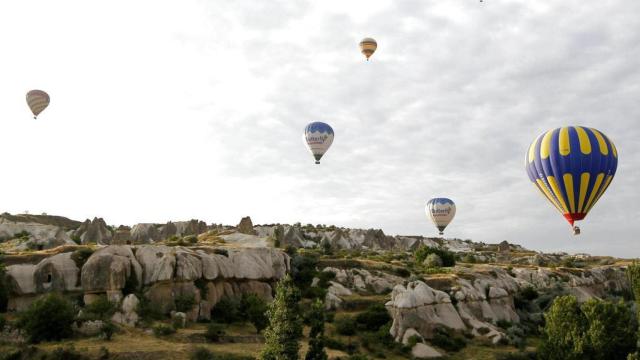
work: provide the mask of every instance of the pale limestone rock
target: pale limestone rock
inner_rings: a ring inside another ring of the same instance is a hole
[[[39,262],[35,269],[33,276],[36,287],[36,292],[43,293],[53,291],[61,292],[66,291],[76,291],[81,289],[78,282],[79,270],[74,262],[71,258],[72,253],[68,252],[54,255]]]
[[[419,359],[427,359],[442,358],[443,355],[433,348],[425,344],[421,343],[417,343],[412,349],[411,353],[414,358]]]
[[[328,293],[330,293],[334,295],[339,297],[352,295],[352,292],[348,289],[339,283],[332,281],[329,282],[330,285],[328,289]]]

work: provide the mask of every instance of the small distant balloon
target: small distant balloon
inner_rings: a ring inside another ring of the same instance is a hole
[[[50,102],[50,98],[48,94],[44,91],[40,90],[30,90],[26,95],[26,101],[34,116],[35,120],[39,114],[48,106]]]
[[[361,53],[366,56],[367,62],[369,59],[377,49],[377,41],[372,38],[367,38],[369,37],[362,39],[359,45],[361,50]]]
[[[609,186],[616,172],[618,160],[617,149],[611,140],[604,134],[595,129],[578,126],[568,126],[547,131],[536,138],[528,149],[525,160],[526,171],[531,181],[553,206],[560,211],[573,228],[575,236],[579,234],[581,230],[573,223],[584,219]]]
[[[444,234],[444,230],[454,217],[456,212],[456,208],[455,203],[451,200],[447,198],[433,198],[428,201],[425,209],[428,217],[430,218],[439,231],[440,236]]]
[[[306,126],[303,134],[303,138],[309,150],[315,158],[315,163],[320,165],[320,160],[322,157],[332,144],[334,136],[334,131],[328,124],[321,122],[312,122]]]

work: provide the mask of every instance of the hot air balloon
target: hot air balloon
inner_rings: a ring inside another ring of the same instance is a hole
[[[319,164],[322,157],[332,144],[334,136],[334,131],[328,124],[321,122],[312,122],[306,126],[303,135],[304,140],[308,148],[313,155],[316,161],[315,163]]]
[[[451,200],[447,198],[434,198],[429,200],[426,206],[425,211],[439,231],[439,234],[442,235],[444,230],[454,217],[456,212],[456,208],[455,203]]]
[[[32,90],[27,93],[26,98],[27,103],[31,110],[34,115],[35,120],[39,114],[49,105],[50,99],[49,95],[45,92],[41,90]]]
[[[573,229],[576,236],[580,233],[579,227],[574,225],[575,221],[583,220],[609,186],[616,172],[618,157],[616,147],[608,137],[595,129],[578,126],[570,126],[550,130],[540,135],[530,146],[525,161],[526,170],[530,179],[542,194],[562,213]]]
[[[372,38],[364,38],[360,43],[359,45],[361,50],[361,53],[366,56],[367,61],[368,61],[370,56],[376,51],[377,47],[377,41]]]

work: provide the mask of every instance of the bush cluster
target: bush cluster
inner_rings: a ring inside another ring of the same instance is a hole
[[[152,328],[154,335],[158,337],[170,335],[176,333],[176,329],[172,326],[171,326],[164,324],[159,324],[157,325],[156,325]]]
[[[221,324],[213,322],[212,322],[208,324],[207,329],[205,335],[206,339],[212,342],[219,342],[221,338],[221,337],[225,335],[225,326]]]
[[[32,303],[26,311],[20,314],[17,325],[24,331],[30,343],[38,343],[42,341],[58,341],[73,336],[72,325],[75,319],[75,311],[71,303],[61,296],[55,293],[52,293]]]
[[[435,254],[439,256],[442,261],[442,266],[446,267],[450,267],[455,266],[455,257],[454,253],[449,251],[445,249],[438,248],[425,246],[421,246],[415,253],[414,257],[415,255],[416,262],[421,263],[426,259],[429,254]]]
[[[450,352],[456,352],[464,348],[467,344],[467,340],[461,335],[457,333],[450,329],[442,327],[439,327],[435,330],[433,338],[431,341],[432,344]]]
[[[638,325],[636,315],[631,308],[622,302],[616,303],[592,299],[580,305],[574,296],[560,296],[554,300],[553,304],[545,314],[546,323],[543,332],[543,342],[539,350],[541,358],[552,360],[593,360],[604,360],[625,359],[628,354],[636,351]]]

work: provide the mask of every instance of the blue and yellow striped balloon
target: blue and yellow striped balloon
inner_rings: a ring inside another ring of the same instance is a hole
[[[526,156],[526,169],[530,179],[547,199],[562,213],[569,223],[573,226],[575,221],[583,220],[609,186],[616,172],[618,157],[616,147],[608,137],[595,129],[577,126],[570,126],[550,130],[540,135],[530,146]],[[575,227],[576,233],[580,230]]]

